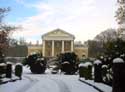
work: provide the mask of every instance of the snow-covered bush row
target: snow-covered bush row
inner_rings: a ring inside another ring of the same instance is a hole
[[[94,61],[94,80],[97,82],[102,82],[107,84],[112,85],[112,78],[113,80],[112,75],[112,68],[110,63],[112,62],[108,63],[105,63],[108,61],[103,62],[105,61],[102,62],[102,61],[98,59]]]
[[[97,82],[103,82],[107,84],[112,85],[113,75],[112,67],[115,65],[118,66],[119,64],[119,66],[123,64],[124,64],[124,60],[122,58],[118,57],[118,58],[111,59],[113,60],[109,62],[107,61],[103,62],[105,61],[102,62],[101,60],[95,60],[94,63],[94,80]],[[113,63],[113,66],[110,64]],[[106,63],[107,62],[109,63]]]
[[[1,63],[0,66],[0,82],[4,81],[3,80],[3,78],[6,78],[4,77],[9,78],[11,79],[12,77],[12,72],[14,72],[12,68],[13,64],[11,62],[7,62],[5,63]],[[15,75],[21,79],[22,72],[23,68],[22,70],[22,64],[21,63],[17,63],[15,66]]]

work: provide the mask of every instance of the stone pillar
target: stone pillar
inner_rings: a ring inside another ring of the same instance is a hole
[[[52,40],[52,58],[54,55],[54,40]]]
[[[75,41],[71,40],[71,52],[75,51],[74,50],[74,42]]]
[[[43,44],[42,53],[44,57],[45,55],[45,40],[43,40]]]
[[[62,53],[64,53],[64,39],[62,42]]]

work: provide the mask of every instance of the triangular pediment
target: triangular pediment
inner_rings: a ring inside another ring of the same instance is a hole
[[[43,35],[43,37],[58,37],[56,36],[60,37],[58,36],[63,37],[73,37],[74,39],[74,35],[71,34],[67,32],[60,29],[56,29]]]

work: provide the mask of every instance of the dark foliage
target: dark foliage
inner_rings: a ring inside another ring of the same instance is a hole
[[[30,68],[31,72],[37,74],[44,73],[46,68],[46,59],[42,57],[42,55],[38,53],[30,55],[26,58],[25,59],[23,62],[23,65],[27,65],[31,67]]]
[[[114,63],[113,66],[113,91],[111,92],[125,92],[125,63]]]
[[[77,71],[78,67],[77,60],[77,55],[73,52],[74,53],[66,52],[68,53],[60,54],[59,58],[60,62],[58,63],[60,63],[61,71],[65,72],[65,74],[73,74]]]
[[[21,80],[22,78],[22,76],[21,78],[23,70],[23,69],[22,65],[18,64],[15,66],[15,75],[19,77]]]
[[[104,69],[101,70],[102,74],[102,78],[106,78],[105,79],[101,81],[103,82],[111,86],[112,86],[112,82],[113,78],[112,80],[113,72],[112,71],[113,63],[112,62],[114,58],[120,57],[121,58],[125,61],[125,41],[121,40],[123,39],[117,38],[116,40],[108,41],[105,43],[104,47],[104,51],[102,53],[104,54],[97,58],[100,59],[102,61],[102,65],[106,65],[107,67],[108,68]]]
[[[102,64],[94,64],[94,81],[97,82],[102,82],[102,72],[101,74],[102,68]]]
[[[6,65],[4,64],[5,65],[0,65],[0,80],[2,77],[2,75],[6,73]]]
[[[119,57],[123,58],[125,61],[125,41],[121,40],[123,39],[118,39],[116,40],[111,42],[107,42],[107,44],[105,46],[106,50],[105,51],[105,56],[110,57],[113,61],[114,58]]]
[[[92,78],[92,64],[88,64],[87,66],[87,62],[85,63],[79,63],[83,65],[81,67],[79,64],[79,77],[84,77],[87,81],[88,79],[91,80]],[[90,63],[90,62],[89,61],[89,63]]]
[[[11,78],[12,76],[12,64],[7,64],[6,67],[6,78]]]

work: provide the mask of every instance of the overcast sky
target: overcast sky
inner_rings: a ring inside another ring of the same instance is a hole
[[[37,40],[41,41],[41,35],[45,33],[53,30],[59,28],[64,30],[74,35],[75,35],[76,39],[74,40],[79,41],[85,41],[89,39],[92,39],[98,34],[102,31],[109,28],[116,28],[115,16],[116,6],[116,1],[118,0],[0,0],[0,7],[9,7],[12,9],[6,17],[5,22],[9,23],[10,24],[21,25],[23,29],[21,31],[14,33],[13,37],[14,36],[16,38],[24,37],[28,42],[31,41],[34,43]]]

